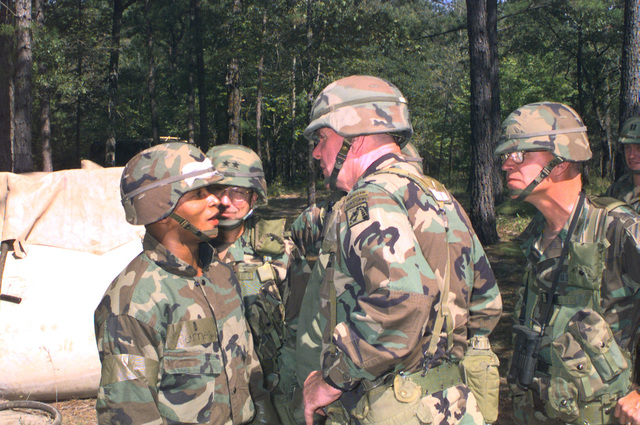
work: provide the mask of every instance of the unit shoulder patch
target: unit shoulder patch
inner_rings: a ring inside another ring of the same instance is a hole
[[[345,203],[345,210],[347,219],[347,223],[350,228],[369,219],[368,202],[368,196],[365,190],[360,189],[349,195]]]

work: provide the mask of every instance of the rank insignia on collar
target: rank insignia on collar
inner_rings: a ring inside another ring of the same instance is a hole
[[[349,197],[346,201],[345,209],[347,218],[347,223],[350,228],[362,222],[369,220],[368,202],[367,204],[368,197],[366,193],[358,191],[349,196]]]

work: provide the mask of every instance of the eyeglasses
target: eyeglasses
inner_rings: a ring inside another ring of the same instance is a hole
[[[214,185],[208,187],[209,192],[211,193],[219,199],[221,199],[226,196],[234,203],[249,202],[250,197],[254,191],[239,187],[227,186],[220,186]]]
[[[502,163],[504,163],[509,159],[511,159],[515,164],[519,164],[523,163],[524,159],[524,156],[525,152],[523,151],[517,151],[506,154],[502,154],[501,157]]]

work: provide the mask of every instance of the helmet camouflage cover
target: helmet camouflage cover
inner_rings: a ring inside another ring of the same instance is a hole
[[[211,162],[197,147],[186,143],[172,142],[154,146],[135,155],[125,166],[121,179],[121,198],[127,221],[135,225],[143,225],[153,223],[166,217],[172,212],[181,196],[188,192],[204,187],[221,180],[219,174],[215,171]]]
[[[588,161],[592,155],[590,148],[585,126],[578,114],[570,107],[561,103],[547,102],[539,102],[526,105],[517,109],[508,116],[503,123],[501,133],[495,155],[505,154],[517,151],[536,151],[545,150],[566,161],[575,162]]]
[[[223,179],[217,184],[248,188],[254,190],[258,195],[258,200],[255,207],[261,206],[267,204],[267,187],[262,162],[256,153],[248,147],[230,144],[224,144],[213,147],[209,150],[206,155],[211,160],[216,171],[223,175]]]
[[[640,144],[640,117],[631,117],[625,121],[622,127],[618,141],[621,145],[628,144]]]
[[[314,139],[316,130],[325,127],[330,128],[343,137],[352,137],[369,134],[390,133],[402,137],[401,148],[405,145],[413,134],[409,113],[406,100],[397,87],[385,80],[371,76],[351,76],[336,81],[328,85],[318,96],[313,104],[310,116],[310,123],[303,133],[307,139]]]

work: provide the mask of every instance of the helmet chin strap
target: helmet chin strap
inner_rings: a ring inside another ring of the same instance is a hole
[[[535,187],[541,183],[551,172],[555,166],[565,161],[563,159],[558,157],[554,157],[540,172],[536,178],[526,187],[522,190],[510,190],[510,195],[517,195],[516,201],[523,201],[527,197],[528,197]]]
[[[187,220],[172,212],[169,216],[178,222],[180,226],[194,234],[197,237],[203,242],[209,242],[218,235],[218,229],[217,227],[209,231],[201,231]]]
[[[247,219],[251,217],[254,211],[253,207],[245,216],[239,219],[237,219],[219,220],[219,227],[224,230],[232,230],[238,227],[244,223]]]
[[[343,144],[336,157],[336,160],[331,174],[329,178],[330,189],[334,191],[339,190],[337,187],[337,182],[338,176],[343,166],[347,156],[349,150],[352,144],[352,138],[346,136],[343,140]],[[326,185],[326,178],[325,183]]]

